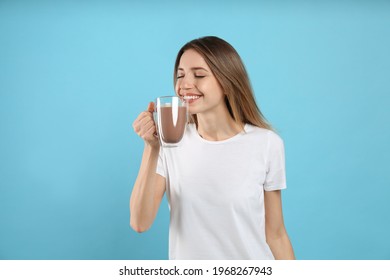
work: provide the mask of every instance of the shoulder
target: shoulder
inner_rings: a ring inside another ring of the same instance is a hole
[[[282,153],[284,152],[284,142],[282,138],[278,134],[272,130],[258,127],[250,124],[245,124],[245,130],[246,134],[252,139],[251,142],[254,145],[251,147],[255,146],[269,154]]]
[[[264,128],[261,128],[250,124],[246,124],[245,127],[245,132],[248,134],[252,134],[255,136],[260,137],[267,140],[271,142],[283,142],[282,138],[275,132],[272,130]]]

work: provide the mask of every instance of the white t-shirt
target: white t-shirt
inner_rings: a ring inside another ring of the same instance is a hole
[[[202,138],[198,133],[194,124],[190,124],[187,128],[179,147],[161,149],[157,169],[157,173],[166,178],[167,186],[166,192],[170,210],[169,259],[274,259],[271,251],[266,242],[265,230],[264,191],[286,189],[284,149],[283,141],[277,134],[269,130],[246,124],[242,132],[229,139],[221,141],[209,141]]]

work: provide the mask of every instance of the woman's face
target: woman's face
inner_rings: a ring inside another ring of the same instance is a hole
[[[224,95],[221,87],[214,75],[201,55],[193,49],[189,49],[182,54],[177,71],[177,80],[175,88],[177,94],[188,102],[189,106],[189,113],[194,114],[212,112],[214,109],[217,113],[219,106],[226,106],[224,100]]]

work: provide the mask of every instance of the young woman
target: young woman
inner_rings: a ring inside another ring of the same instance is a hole
[[[177,56],[174,72],[175,93],[189,103],[189,111],[192,117],[179,147],[167,149],[160,148],[152,113],[155,105],[150,103],[147,111],[141,113],[133,124],[134,130],[145,142],[142,160],[138,176],[134,185],[130,201],[130,225],[136,232],[143,232],[152,225],[164,193],[166,192],[170,208],[170,220],[169,259],[294,259],[294,253],[283,222],[281,195],[281,189],[286,188],[285,175],[284,149],[283,142],[266,121],[257,106],[244,65],[234,48],[227,42],[217,37],[205,37],[191,41],[183,46]]]

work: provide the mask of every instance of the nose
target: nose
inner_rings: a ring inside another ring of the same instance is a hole
[[[179,80],[178,81],[179,85],[179,89],[183,90],[190,89],[194,87],[194,82],[192,78],[187,75],[185,76]]]

